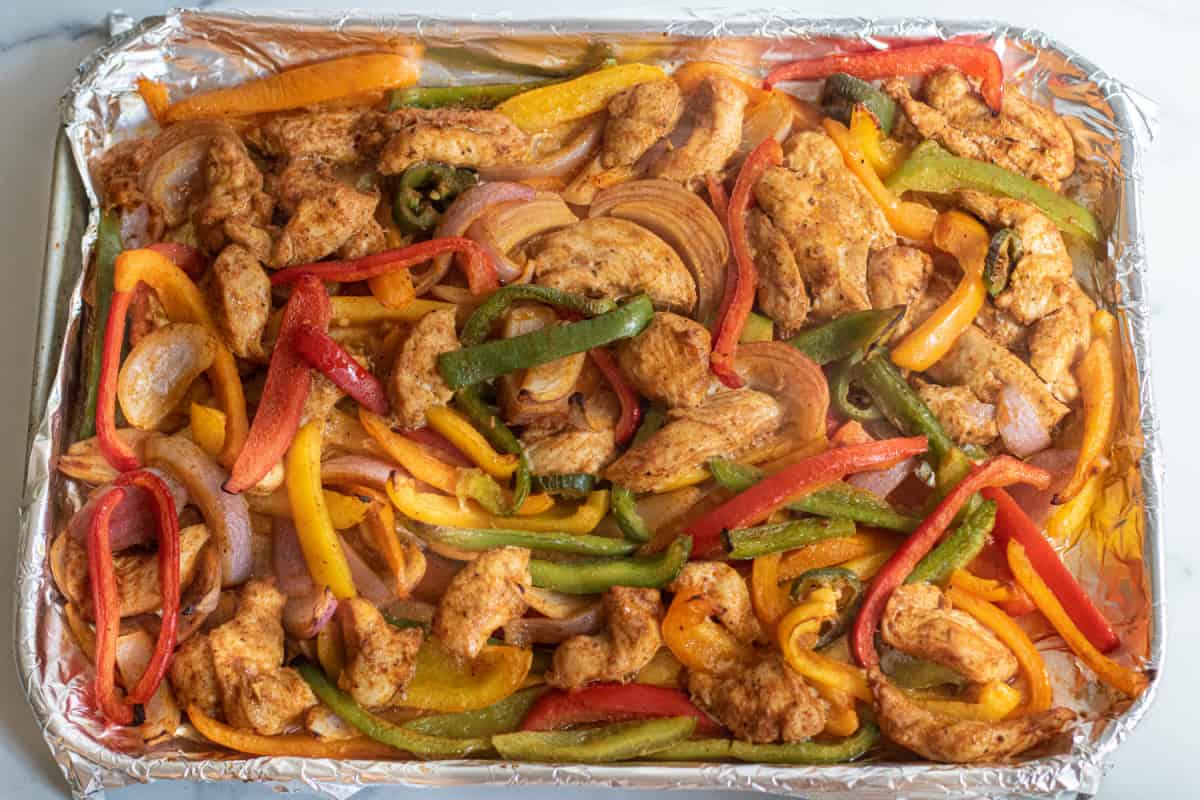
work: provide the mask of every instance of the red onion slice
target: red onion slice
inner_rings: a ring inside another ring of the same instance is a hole
[[[886,469],[863,472],[848,476],[846,481],[855,487],[872,492],[882,499],[886,499],[917,467],[919,461],[914,457],[910,457]]]
[[[996,418],[999,434],[1007,450],[1019,458],[1025,458],[1050,446],[1052,442],[1049,432],[1041,422],[1036,410],[1026,396],[1010,384],[1006,384],[1000,392],[996,414]]]
[[[347,455],[334,458],[322,463],[321,476],[323,483],[343,486],[358,485],[385,491],[387,481],[392,472],[399,470],[398,466],[381,458],[361,455]]]
[[[489,181],[520,181],[538,178],[566,176],[579,168],[586,162],[600,142],[603,135],[605,120],[601,117],[590,122],[562,148],[549,156],[534,162],[483,167],[478,171],[481,177]]]
[[[311,595],[315,589],[298,537],[294,523],[289,519],[275,517],[272,521],[273,539],[273,556],[274,570],[279,590],[289,597],[299,597]]]
[[[339,540],[349,566],[355,587],[359,595],[378,606],[385,605],[396,599],[396,594],[384,582],[366,563],[361,556],[348,542],[343,536],[339,535]]]
[[[328,624],[338,607],[338,602],[329,587],[321,587],[302,596],[290,597],[284,608],[282,618],[283,626],[288,635],[301,640],[312,639]]]
[[[481,219],[475,221],[469,228],[466,236],[481,245],[495,265],[497,273],[502,283],[511,283],[523,273],[523,267],[511,259],[492,239],[488,228]]]
[[[114,509],[110,521],[110,544],[112,552],[117,552],[152,540],[157,520],[157,508],[152,496],[148,491],[136,486],[127,486],[125,499]],[[114,486],[106,485],[93,491],[84,505],[73,517],[68,528],[70,536],[81,545],[86,545],[87,533],[96,508],[103,497],[113,490]],[[149,470],[163,481],[172,495],[177,513],[189,503],[187,489],[178,481],[161,470],[150,468]]]
[[[504,626],[504,642],[521,648],[534,643],[557,644],[577,635],[590,635],[598,633],[602,630],[605,619],[601,602],[595,602],[585,611],[572,617],[561,619],[537,618],[521,618],[510,622]]]
[[[1050,484],[1044,491],[1025,484],[1014,484],[1006,489],[1013,499],[1037,525],[1042,526],[1051,513],[1054,497],[1066,487],[1072,475],[1079,452],[1074,449],[1056,449],[1043,450],[1027,459],[1027,463],[1047,470],[1053,476]]]

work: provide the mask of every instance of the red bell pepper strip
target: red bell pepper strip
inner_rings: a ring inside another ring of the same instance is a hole
[[[926,76],[945,67],[954,67],[980,80],[980,92],[989,108],[995,113],[1000,113],[1002,106],[1004,83],[1003,66],[997,54],[988,47],[947,42],[865,52],[836,54],[784,64],[772,70],[763,83],[769,89],[779,82],[824,78],[835,73],[845,73],[863,80],[872,80],[903,76]]]
[[[724,186],[716,174],[710,174],[705,177],[707,190],[710,199],[710,203],[718,219],[723,221],[727,219],[728,213],[729,198]]]
[[[642,414],[639,395],[633,387],[626,379],[611,353],[602,348],[594,348],[588,352],[594,363],[604,376],[617,396],[620,404],[620,416],[614,432],[616,444],[620,445],[632,438],[639,425]]]
[[[441,254],[458,252],[465,256],[464,269],[471,293],[476,295],[494,291],[500,285],[494,264],[484,248],[475,241],[462,237],[443,237],[396,249],[387,250],[353,260],[320,262],[286,268],[275,272],[271,278],[272,284],[290,283],[305,275],[311,275],[326,281],[352,282],[365,280],[423,263]]]
[[[178,513],[172,494],[162,479],[150,471],[139,470],[122,474],[113,482],[116,487],[137,487],[147,492],[153,500],[157,511],[158,562],[161,604],[161,621],[156,645],[149,661],[136,686],[128,693],[127,702],[133,704],[147,703],[157,690],[165,676],[176,645],[180,606],[180,543]],[[109,538],[106,519],[105,539]]]
[[[911,534],[876,575],[866,592],[850,638],[851,650],[859,664],[867,669],[878,665],[874,639],[887,602],[895,588],[902,584],[918,563],[943,537],[961,508],[973,495],[988,487],[1027,483],[1044,490],[1051,481],[1050,472],[1002,454],[975,467],[946,496],[915,532]]]
[[[1023,547],[1034,568],[1055,595],[1072,621],[1094,646],[1102,652],[1109,652],[1120,646],[1120,641],[1112,626],[1084,591],[1037,526],[1011,497],[1007,492],[996,488],[989,488],[982,491],[983,496],[997,504],[996,522],[992,534],[998,545],[1005,547],[1010,539],[1014,539]]]
[[[729,388],[740,388],[744,383],[734,366],[738,341],[754,303],[758,276],[745,229],[745,213],[749,206],[754,184],[767,169],[782,162],[783,158],[782,148],[776,138],[768,137],[749,154],[741,167],[728,204],[725,225],[732,247],[735,269],[730,271],[714,331],[710,364],[712,372]]]
[[[88,561],[95,622],[95,691],[98,704],[105,717],[118,724],[127,725],[133,722],[133,708],[117,696],[115,685],[116,649],[120,620],[114,565],[110,548],[109,527],[113,511],[125,498],[126,490],[117,488],[105,494],[98,504],[88,532]]]
[[[923,453],[927,450],[927,437],[895,438],[836,448],[805,458],[766,478],[689,524],[687,531],[693,538],[693,554],[701,556],[710,553],[719,545],[721,532],[755,524],[786,504],[854,473],[890,466],[906,458]]]
[[[712,736],[723,733],[722,727],[692,703],[681,690],[644,684],[599,683],[574,691],[553,690],[542,695],[528,712],[521,727],[522,731],[551,731],[576,725],[599,722],[614,722],[641,719],[688,716],[697,719],[696,733]]]
[[[194,280],[201,278],[207,270],[209,264],[208,260],[200,250],[189,245],[171,242],[165,242],[149,245],[147,249],[155,251],[165,256]]]
[[[324,331],[313,326],[300,326],[292,332],[289,344],[309,365],[318,370],[340,389],[360,404],[377,414],[386,415],[389,409],[386,393],[380,381],[356,360]]]
[[[304,407],[311,385],[311,373],[308,365],[291,346],[292,337],[298,328],[312,326],[322,331],[327,329],[331,316],[331,307],[323,284],[314,276],[299,276],[284,309],[279,337],[271,357],[261,399],[244,445],[224,486],[225,491],[237,494],[256,485],[285,454],[299,428]]]
[[[135,470],[140,466],[140,461],[134,450],[118,436],[115,418],[117,388],[122,348],[125,336],[126,321],[133,291],[113,291],[108,321],[104,334],[100,375],[98,380],[96,410],[96,429],[100,450],[110,465],[120,472]]]

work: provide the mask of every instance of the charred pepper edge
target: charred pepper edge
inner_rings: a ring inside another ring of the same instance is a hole
[[[723,538],[729,558],[736,560],[750,559],[771,553],[795,549],[827,539],[851,536],[855,531],[855,523],[843,518],[808,518],[781,523],[724,531]]]

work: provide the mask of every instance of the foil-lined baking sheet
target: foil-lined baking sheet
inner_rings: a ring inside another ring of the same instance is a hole
[[[98,796],[106,789],[155,779],[254,780],[289,789],[308,788],[341,799],[368,785],[581,784],[647,789],[698,788],[748,789],[826,798],[1072,796],[1097,792],[1105,761],[1145,712],[1158,681],[1131,705],[1099,687],[1050,637],[1040,643],[1053,672],[1057,697],[1086,715],[1069,738],[1012,764],[962,767],[882,760],[826,767],[731,765],[549,765],[480,761],[341,762],[293,758],[253,758],[217,751],[185,726],[175,738],[148,748],[100,720],[91,697],[92,667],[71,641],[47,564],[48,545],[78,502],[77,491],[54,473],[55,458],[65,448],[80,351],[83,274],[96,234],[95,193],[87,165],[113,143],[153,131],[153,123],[134,87],[138,76],[163,81],[177,97],[335,55],[390,49],[418,38],[426,47],[425,85],[473,83],[567,73],[606,58],[671,65],[699,57],[729,62],[757,71],[786,60],[844,49],[962,36],[988,43],[1002,56],[1010,81],[1068,118],[1080,164],[1067,190],[1096,209],[1111,236],[1103,255],[1073,252],[1080,281],[1122,319],[1127,346],[1127,409],[1114,460],[1133,468],[1114,528],[1085,532],[1064,555],[1114,624],[1125,643],[1117,658],[1158,671],[1164,655],[1162,474],[1150,382],[1146,252],[1140,216],[1141,155],[1154,136],[1155,106],[1070,49],[1041,33],[991,22],[955,23],[926,20],[802,20],[767,12],[624,21],[464,21],[351,13],[244,14],[179,11],[135,24],[115,16],[113,40],[85,61],[62,105],[65,132],[58,147],[33,388],[28,472],[21,510],[16,645],[21,680],[53,753],[76,796]]]

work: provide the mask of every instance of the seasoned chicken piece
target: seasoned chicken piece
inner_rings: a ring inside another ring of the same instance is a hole
[[[613,430],[587,431],[565,429],[550,433],[535,427],[526,430],[522,435],[521,440],[532,466],[533,473],[539,475],[580,473],[597,474],[614,459],[616,452]]]
[[[269,265],[276,268],[315,261],[334,252],[355,233],[371,222],[379,199],[378,194],[361,192],[335,178],[328,166],[311,159],[290,161],[278,178],[276,187],[280,208],[291,215],[273,247]]]
[[[316,419],[326,420],[336,404],[344,395],[340,388],[321,373],[314,371],[312,375],[310,389],[305,401],[301,418],[301,425]],[[356,359],[361,363],[364,359],[360,357]]]
[[[310,688],[294,670],[281,666],[284,655],[284,635],[280,617],[287,598],[275,588],[272,581],[252,579],[239,592],[237,613],[233,619],[214,629],[207,635],[226,721],[235,727],[253,730],[262,735],[277,735],[317,702]]]
[[[810,314],[820,320],[830,319],[848,312],[870,308],[866,279],[868,255],[871,251],[892,245],[897,241],[878,205],[872,200],[858,179],[848,170],[835,144],[823,133],[805,131],[793,135],[785,145],[786,166],[769,168],[755,184],[754,193],[759,205],[787,240],[808,290],[811,301]]]
[[[546,683],[561,688],[578,688],[594,681],[608,681],[629,682],[651,660],[662,645],[660,622],[663,610],[658,590],[615,586],[605,592],[602,602],[607,618],[606,631],[594,636],[576,635],[560,644],[554,652],[552,670],[546,674]]]
[[[378,128],[378,113],[355,109],[347,110],[286,114],[273,117],[247,132],[246,137],[254,148],[269,156],[290,159],[318,158],[335,165],[348,165],[377,154],[382,141]]]
[[[940,588],[927,582],[901,585],[893,591],[887,603],[881,625],[882,638],[894,648],[910,655],[944,665],[960,673],[971,682],[982,683],[1010,680],[1016,674],[1019,666],[1015,656],[994,634],[971,616],[955,609]]]
[[[230,244],[224,248],[212,264],[208,298],[215,320],[225,342],[233,354],[241,358],[260,360],[264,358],[262,337],[267,325],[271,309],[271,286],[269,277],[256,257],[244,247],[237,244]]]
[[[960,444],[988,445],[998,436],[995,405],[982,403],[967,386],[943,387],[914,378],[913,382],[921,398],[937,418],[951,438]]]
[[[692,130],[686,142],[658,158],[650,167],[650,176],[683,183],[690,188],[696,188],[708,174],[721,172],[741,142],[743,117],[747,101],[745,93],[732,81],[722,76],[711,76],[703,79],[687,102],[685,124],[691,124]]]
[[[223,717],[220,687],[214,670],[212,653],[207,635],[196,635],[187,639],[175,653],[172,659],[168,675],[171,686],[180,705],[184,708],[195,705],[207,716],[218,718]]]
[[[962,385],[968,386],[982,402],[995,405],[1005,384],[1011,384],[1031,402],[1043,426],[1049,431],[1068,413],[1069,408],[1056,399],[1047,386],[1026,363],[991,338],[977,326],[972,325],[961,335],[947,354],[925,372],[928,376],[943,386]]]
[[[871,306],[878,309],[905,305],[906,313],[892,331],[889,340],[897,341],[917,324],[914,318],[918,312],[918,305],[928,286],[933,267],[932,258],[922,250],[901,245],[896,245],[873,252],[868,259],[867,272],[867,283]]]
[[[1096,309],[1095,303],[1071,280],[1070,300],[1056,311],[1042,318],[1031,327],[1029,338],[1029,364],[1050,387],[1055,396],[1065,403],[1071,403],[1078,397],[1079,389],[1071,370],[1087,350],[1091,340],[1091,317]]]
[[[946,68],[928,77],[923,86],[924,103],[914,100],[904,78],[892,78],[883,83],[882,89],[901,105],[908,119],[924,138],[935,140],[955,154],[989,162],[1038,180],[1052,190],[1058,190],[1062,181],[1073,173],[1075,168],[1075,152],[1073,140],[1063,120],[1050,109],[1027,100],[1016,87],[1005,87],[1001,113],[995,116],[976,92],[972,80],[956,69]]]
[[[264,229],[268,226],[273,208],[273,200],[263,189],[263,175],[238,137],[229,135],[215,137],[209,148],[206,169],[206,193],[195,209],[193,217],[197,235],[206,248],[212,251],[219,250],[231,239],[243,244],[261,257],[261,253],[252,244],[269,236]]]
[[[147,136],[117,143],[107,149],[89,165],[94,183],[98,188],[106,208],[132,209],[144,204],[145,198],[139,180],[139,175],[148,164],[154,153],[154,137]]]
[[[667,424],[653,436],[630,449],[605,470],[604,478],[638,492],[655,491],[681,472],[701,465],[714,456],[730,457],[750,448],[763,438],[775,432],[784,421],[781,407],[770,395],[749,389],[718,392],[695,408],[677,408],[669,411]]]
[[[608,106],[609,118],[606,124],[600,159],[604,169],[632,165],[657,142],[673,130],[682,113],[682,95],[675,81],[667,78],[636,85],[622,91],[613,97]]]
[[[373,604],[360,598],[351,598],[340,602],[337,614],[342,626],[347,656],[345,665],[338,679],[338,687],[349,693],[353,699],[361,705],[370,708],[386,706],[411,680],[416,668],[416,654],[425,635],[420,628],[399,629],[389,624]]]
[[[389,113],[382,121],[382,129],[391,135],[384,146],[377,165],[379,172],[384,175],[399,174],[413,164],[427,161],[447,164],[458,167],[483,167],[524,161],[528,157],[529,139],[506,115],[495,111],[445,108],[441,109],[403,109]]]
[[[648,230],[628,220],[606,216],[586,219],[567,227],[540,236],[526,246],[537,284],[594,297],[620,298],[641,293],[647,294],[657,307],[690,312],[696,304],[696,288],[694,279],[674,249]]]
[[[354,738],[361,735],[359,731],[341,718],[328,707],[324,705],[316,705],[307,711],[304,718],[304,725],[306,729],[320,739],[326,741],[333,741]]]
[[[711,602],[716,619],[741,642],[751,643],[762,638],[762,630],[754,611],[746,582],[734,568],[723,562],[692,561],[685,565],[679,574],[668,587],[671,592],[688,598],[702,596]]]
[[[694,701],[731,731],[735,738],[754,743],[793,742],[803,741],[821,732],[826,722],[825,706],[815,691],[804,682],[803,678],[786,664],[778,653],[771,653],[753,666],[724,676],[692,671],[688,675],[688,689]]]
[[[433,620],[433,633],[447,651],[463,659],[470,660],[477,656],[492,632],[525,613],[527,606],[524,594],[531,584],[529,563],[530,551],[524,548],[504,547],[485,552],[458,572],[450,582],[441,598]]]
[[[1007,288],[994,299],[995,307],[1010,313],[1020,324],[1030,324],[1061,307],[1069,298],[1073,264],[1057,226],[1034,206],[1019,201],[964,190],[956,195],[965,208],[994,226],[1013,229],[1020,239],[1024,255],[1012,269]]]
[[[371,218],[364,223],[363,227],[355,231],[338,249],[336,253],[339,259],[356,259],[382,251],[387,249],[387,233],[375,218]]]
[[[787,337],[798,331],[804,324],[808,316],[810,300],[795,257],[787,240],[773,224],[768,216],[758,209],[752,209],[747,214],[746,231],[758,274],[757,300],[761,309],[779,328],[781,337]]]
[[[437,357],[442,353],[458,349],[459,344],[455,328],[455,312],[451,309],[441,309],[426,314],[414,326],[396,355],[387,383],[391,408],[402,428],[417,428],[425,426],[425,412],[429,407],[445,405],[453,395],[453,391],[446,385],[437,368]]]
[[[985,302],[975,320],[975,324],[994,340],[1006,348],[1013,351],[1022,351],[1026,349],[1029,329],[1018,322],[1008,313],[997,308],[992,304]]]
[[[890,683],[879,669],[873,668],[867,673],[874,694],[877,721],[885,735],[891,740],[931,761],[957,763],[994,762],[1015,756],[1060,734],[1076,716],[1067,708],[1055,708],[999,722],[964,720],[925,710]]]
[[[623,374],[643,396],[671,407],[687,407],[699,405],[707,396],[710,383],[709,359],[712,340],[707,329],[691,319],[669,312],[659,312],[640,335],[617,343],[617,358]]]

